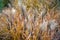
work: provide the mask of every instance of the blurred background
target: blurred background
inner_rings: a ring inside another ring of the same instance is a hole
[[[0,40],[60,40],[60,0],[0,0]]]

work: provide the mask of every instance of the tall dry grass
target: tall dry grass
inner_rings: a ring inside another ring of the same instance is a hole
[[[11,8],[7,8],[3,10],[2,14],[0,14],[0,40],[55,40],[55,39],[55,35],[58,35],[59,31],[59,26],[60,26],[59,24],[60,20],[59,22],[59,17],[60,13],[59,15],[60,12],[56,9],[53,7],[52,9],[48,7],[50,6],[46,3],[46,5],[44,0],[43,1],[41,0],[24,0],[21,2],[23,3],[18,5],[18,0],[16,0],[12,3],[14,3],[13,6],[15,6]],[[58,39],[56,39],[57,40],[60,38],[58,36]]]

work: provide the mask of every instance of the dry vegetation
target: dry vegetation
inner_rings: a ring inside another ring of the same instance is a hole
[[[3,9],[1,14],[0,12],[0,40],[60,40],[60,10],[59,10],[57,5],[56,5],[54,0],[21,0],[21,1],[18,5],[18,0],[15,0],[13,3],[13,7],[9,8],[5,8],[4,11]],[[55,5],[50,8],[51,4],[48,3],[51,3],[51,1],[54,1],[52,5]]]

